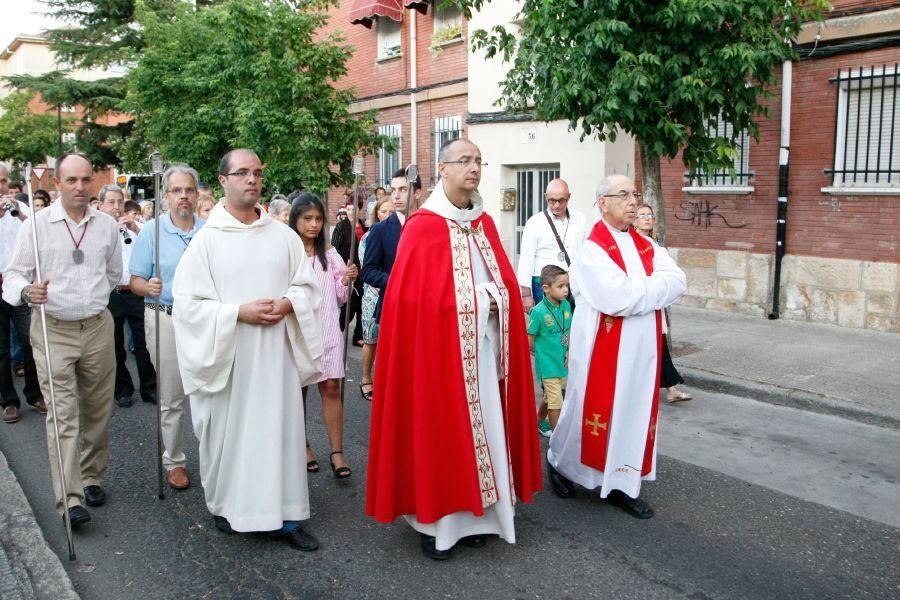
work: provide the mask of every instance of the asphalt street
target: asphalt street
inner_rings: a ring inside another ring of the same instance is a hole
[[[495,539],[482,549],[458,548],[449,562],[435,563],[420,554],[417,535],[404,523],[381,525],[364,516],[365,470],[369,407],[351,380],[347,392],[345,448],[354,475],[346,482],[335,481],[327,467],[328,452],[317,395],[310,394],[310,439],[324,470],[309,477],[312,517],[304,526],[322,541],[319,552],[305,554],[261,535],[226,535],[216,531],[205,505],[197,471],[196,440],[187,424],[189,466],[195,485],[183,492],[168,490],[165,500],[156,499],[155,407],[138,401],[129,409],[113,409],[110,466],[105,487],[110,501],[92,511],[93,521],[76,534],[77,561],[68,561],[62,523],[54,511],[43,420],[32,410],[17,425],[0,425],[0,447],[22,485],[47,540],[63,564],[82,598],[353,598],[376,597],[427,598],[452,597],[545,598],[892,598],[900,596],[899,466],[900,432],[734,397],[695,391],[694,401],[662,408],[658,481],[644,486],[643,496],[658,512],[650,521],[637,521],[581,489],[576,500],[560,500],[547,489],[531,505],[518,505],[515,546]],[[358,372],[357,352],[353,351],[351,373]]]

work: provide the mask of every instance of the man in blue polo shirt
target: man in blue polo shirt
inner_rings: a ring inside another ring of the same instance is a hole
[[[176,270],[184,252],[193,237],[204,223],[195,213],[199,196],[198,192],[199,178],[197,172],[187,165],[173,165],[163,174],[162,183],[170,211],[160,216],[160,273],[155,273],[155,224],[152,220],[143,227],[135,243],[130,264],[131,288],[134,293],[145,297],[145,323],[147,343],[151,358],[156,361],[155,344],[156,310],[159,310],[159,365],[153,364],[161,372],[157,395],[161,410],[162,434],[164,449],[163,464],[167,471],[169,485],[175,489],[185,489],[191,484],[185,467],[186,458],[182,448],[183,416],[186,399],[178,366],[174,333],[171,314],[173,305],[172,286]]]

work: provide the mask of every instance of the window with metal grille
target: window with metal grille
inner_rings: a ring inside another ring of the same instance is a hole
[[[461,116],[458,116],[441,117],[434,119],[434,128],[432,133],[433,141],[433,168],[431,181],[432,185],[436,182],[439,176],[437,165],[439,150],[444,143],[450,140],[462,137],[462,123]]]
[[[378,126],[378,134],[392,140],[395,150],[389,151],[387,142],[383,142],[378,154],[378,182],[382,187],[389,188],[392,176],[395,171],[400,168],[401,162],[401,144],[402,140],[400,123],[391,125]]]
[[[747,131],[743,131],[736,137],[736,153],[733,159],[731,169],[719,169],[708,172],[699,169],[692,181],[691,186],[707,188],[714,187],[745,187],[749,185],[749,181],[752,174],[749,170],[749,136]],[[721,117],[709,121],[708,132],[710,136],[730,139],[734,133],[734,126]]]
[[[900,112],[897,108],[897,93],[900,74],[896,63],[891,67],[886,65],[845,70],[841,69],[831,81],[837,85],[834,165],[825,173],[833,175],[833,187],[838,188],[900,188]]]

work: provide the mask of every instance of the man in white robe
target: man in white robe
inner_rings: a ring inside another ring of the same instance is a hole
[[[173,286],[173,313],[178,359],[185,392],[190,395],[193,424],[199,442],[200,468],[207,504],[219,529],[227,533],[265,531],[303,551],[316,550],[318,541],[298,525],[310,516],[305,463],[305,430],[300,388],[317,380],[323,345],[318,311],[321,295],[314,273],[293,230],[271,218],[258,206],[263,174],[260,160],[251,150],[230,151],[222,160],[219,180],[225,191],[225,199],[212,210],[204,228],[193,238],[178,267]]]
[[[676,301],[686,290],[686,277],[664,249],[631,230],[640,198],[631,179],[620,175],[605,178],[597,193],[602,216],[572,266],[570,280],[578,307],[573,316],[569,355],[569,374],[564,405],[548,451],[548,469],[552,488],[559,497],[570,498],[575,494],[574,482],[590,489],[600,488],[600,495],[637,518],[651,518],[654,510],[639,498],[641,480],[655,481],[660,347],[660,310]]]

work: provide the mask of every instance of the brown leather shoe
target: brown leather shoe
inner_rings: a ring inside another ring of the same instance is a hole
[[[2,419],[5,423],[10,424],[14,423],[20,420],[21,416],[17,407],[11,405],[4,408],[2,416]]]
[[[48,412],[48,407],[42,397],[36,402],[32,404],[28,404],[41,415],[46,415]]]
[[[176,467],[169,471],[167,479],[169,484],[173,489],[180,490],[188,488],[190,484],[189,477],[185,468],[183,467]]]

